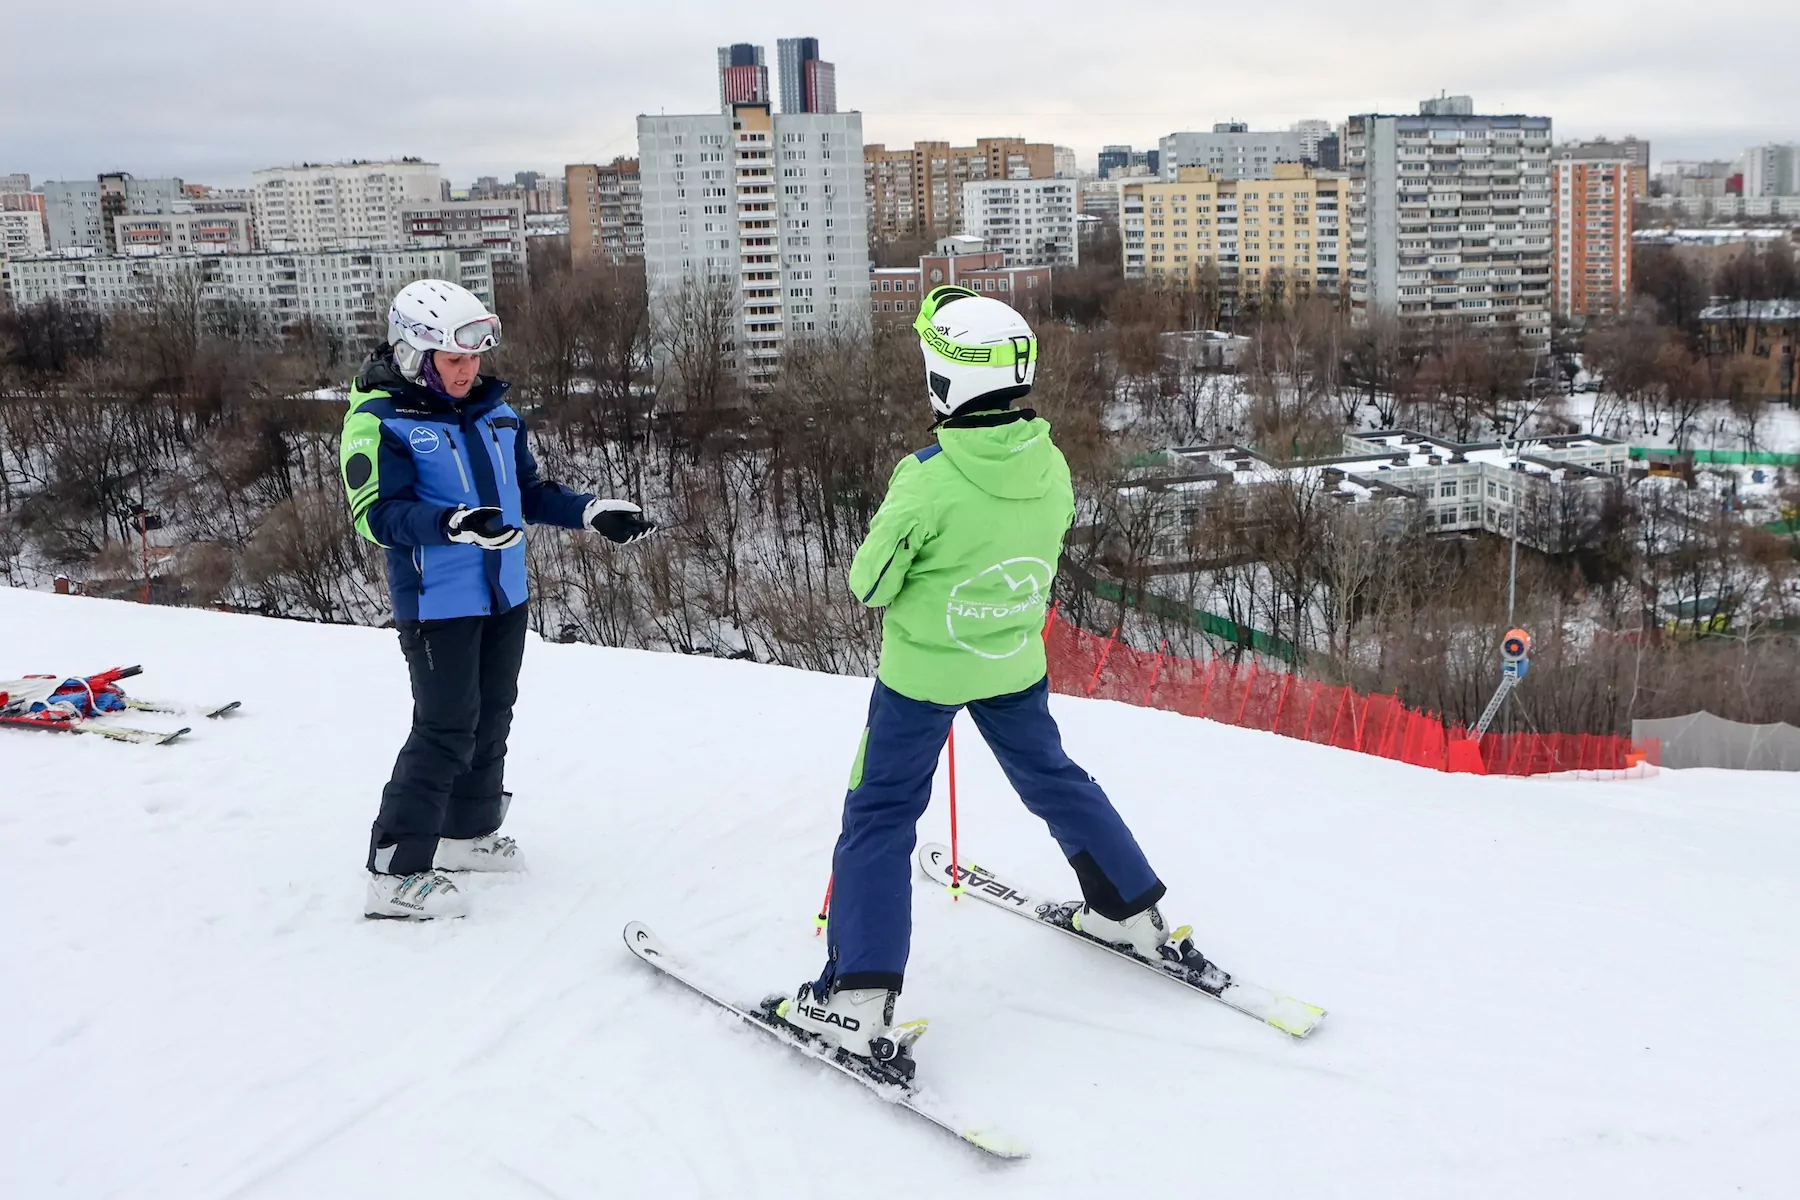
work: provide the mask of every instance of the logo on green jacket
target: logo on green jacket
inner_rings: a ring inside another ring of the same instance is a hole
[[[1049,563],[1034,557],[1016,557],[998,563],[952,587],[947,605],[947,628],[952,641],[966,651],[987,659],[1006,660],[1023,651],[1040,629],[1049,598],[1054,572]],[[994,633],[1005,633],[999,652],[977,648],[974,642],[989,642]]]

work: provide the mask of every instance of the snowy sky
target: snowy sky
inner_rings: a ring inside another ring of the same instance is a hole
[[[1734,156],[1752,142],[1800,138],[1800,105],[1792,95],[1791,0],[1711,0],[1702,8],[1669,0],[1521,0],[1483,7],[1412,0],[1275,0],[1228,7],[1153,0],[1031,0],[890,6],[769,0],[752,6],[709,0],[664,4],[536,0],[407,4],[316,0],[281,6],[220,0],[9,5],[0,171],[28,171],[34,179],[88,177],[107,168],[221,184],[243,183],[254,168],[294,161],[415,154],[441,163],[455,181],[634,153],[636,113],[709,111],[716,105],[715,46],[739,40],[764,44],[773,80],[777,36],[816,35],[837,71],[840,108],[862,110],[866,141],[905,145],[917,138],[1015,134],[1074,147],[1087,165],[1104,142],[1153,145],[1159,135],[1233,118],[1263,129],[1365,111],[1408,112],[1439,89],[1475,95],[1479,111],[1550,114],[1559,137],[1633,133],[1652,138],[1655,157]]]

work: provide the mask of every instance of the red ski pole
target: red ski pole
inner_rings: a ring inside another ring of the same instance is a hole
[[[960,862],[958,841],[956,770],[954,728],[953,722],[948,735],[948,765],[950,832],[952,865],[950,890],[954,902],[959,899],[963,889],[960,880]]]
[[[833,886],[835,881],[834,872],[828,879],[828,883],[818,912],[814,920],[815,928],[815,937],[820,935],[826,928],[828,921],[828,915]]]

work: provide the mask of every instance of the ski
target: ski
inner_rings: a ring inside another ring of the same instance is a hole
[[[74,720],[40,720],[27,716],[0,716],[0,726],[41,731],[95,736],[126,743],[152,745],[167,745],[192,731],[186,727],[171,731],[151,730],[133,727]]]
[[[624,927],[624,942],[638,958],[755,1028],[864,1085],[887,1102],[913,1112],[931,1124],[990,1155],[1004,1159],[1026,1158],[1028,1152],[1005,1136],[966,1125],[911,1084],[877,1074],[874,1067],[846,1053],[827,1048],[811,1036],[788,1025],[773,1014],[778,998],[772,998],[753,1008],[743,1007],[724,998],[671,953],[650,929],[636,920]]]
[[[126,696],[124,703],[127,709],[141,712],[177,715],[193,715],[211,719],[221,718],[239,709],[242,704],[241,700],[219,705],[190,705],[158,700],[149,700]]]
[[[1170,957],[1156,962],[1082,934],[1069,919],[1079,904],[1040,902],[996,873],[969,863],[960,868],[962,892],[995,906],[1062,932],[1089,945],[1154,972],[1299,1039],[1314,1031],[1327,1013],[1323,1009],[1232,976],[1202,958],[1181,929],[1173,939],[1181,948]],[[947,885],[953,882],[950,850],[941,844],[929,843],[919,846],[917,862],[928,879]]]

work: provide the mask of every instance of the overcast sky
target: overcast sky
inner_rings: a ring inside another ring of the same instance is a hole
[[[635,114],[702,112],[716,108],[716,46],[747,40],[765,45],[774,88],[778,36],[816,35],[836,68],[840,108],[861,110],[868,143],[1011,134],[1075,147],[1086,167],[1104,142],[1154,146],[1157,136],[1233,118],[1271,129],[1311,116],[1338,121],[1354,111],[1410,112],[1440,90],[1473,94],[1479,111],[1551,115],[1557,137],[1636,134],[1653,139],[1653,157],[1735,156],[1753,142],[1800,139],[1791,0],[1523,0],[1481,5],[1411,0],[1272,0],[1223,6],[1180,0],[1038,0],[905,4],[580,0],[312,0],[279,6],[251,0],[94,0],[8,4],[0,126],[0,173],[23,170],[40,179],[88,177],[106,169],[239,186],[255,168],[291,162],[414,155],[438,162],[455,182],[635,153]]]

